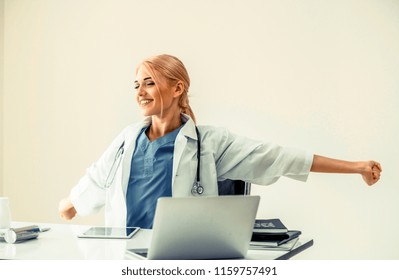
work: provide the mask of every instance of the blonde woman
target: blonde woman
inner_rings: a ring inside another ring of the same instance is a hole
[[[188,93],[190,81],[186,68],[178,58],[170,55],[158,55],[147,59],[138,65],[134,85],[136,92],[136,100],[145,117],[143,121],[129,126],[120,133],[101,157],[87,170],[86,174],[71,191],[69,197],[62,200],[59,206],[60,216],[69,221],[76,215],[90,215],[105,206],[106,226],[134,226],[151,229],[157,200],[161,196],[191,196],[195,195],[210,196],[219,195],[217,182],[226,179],[238,179],[261,185],[267,185],[277,181],[279,177],[285,176],[306,182],[309,172],[348,173],[356,173],[361,175],[366,183],[371,186],[380,179],[381,165],[373,160],[354,162],[332,159],[316,155],[300,150],[289,149],[270,143],[256,141],[230,133],[227,129],[205,126],[196,126],[194,114],[189,104]],[[201,165],[200,175],[202,185],[197,185],[197,168],[199,160]]]

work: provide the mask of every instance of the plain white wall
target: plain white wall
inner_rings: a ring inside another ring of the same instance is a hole
[[[3,196],[3,111],[4,113],[3,104],[3,99],[4,91],[3,82],[4,70],[3,72],[4,66],[4,60],[3,62],[4,54],[4,0],[0,0],[0,196]]]
[[[399,3],[395,1],[350,0],[346,1],[264,1],[258,0],[236,1],[184,1],[127,1],[5,0],[4,69],[4,162],[3,193],[11,199],[13,220],[63,223],[57,212],[59,198],[66,196],[92,162],[97,159],[118,132],[128,124],[142,119],[133,96],[134,67],[141,60],[150,55],[165,53],[176,55],[184,61],[191,75],[191,102],[199,123],[227,127],[234,132],[253,138],[306,149],[318,154],[350,160],[374,159],[381,162],[384,169],[382,180],[374,187],[368,188],[359,176],[349,175],[311,174],[306,184],[284,178],[270,187],[253,186],[253,193],[263,195],[258,217],[279,217],[289,228],[302,230],[303,234],[314,238],[314,247],[297,257],[301,259],[399,259],[399,234],[397,173],[398,161],[399,79]],[[75,219],[73,223],[101,224],[103,218],[100,214],[94,217]]]

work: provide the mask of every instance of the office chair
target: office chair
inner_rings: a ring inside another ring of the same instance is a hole
[[[239,180],[233,180],[227,179],[223,181],[218,181],[218,188],[219,196],[226,195],[250,195],[251,187],[251,183]]]

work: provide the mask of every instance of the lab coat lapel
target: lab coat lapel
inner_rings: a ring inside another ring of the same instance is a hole
[[[182,113],[182,117],[183,121],[187,121],[183,127],[180,131],[176,138],[174,148],[173,164],[172,181],[172,190],[174,183],[175,179],[181,158],[185,149],[187,144],[188,138],[193,138],[191,139],[197,140],[197,135],[195,131],[195,125],[192,119],[188,116]]]

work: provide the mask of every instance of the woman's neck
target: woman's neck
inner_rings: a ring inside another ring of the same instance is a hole
[[[152,122],[150,128],[146,131],[147,136],[151,142],[173,131],[179,127],[180,127],[182,123],[181,119],[180,114],[174,114],[171,116],[165,116],[161,118],[157,116],[152,116]]]

